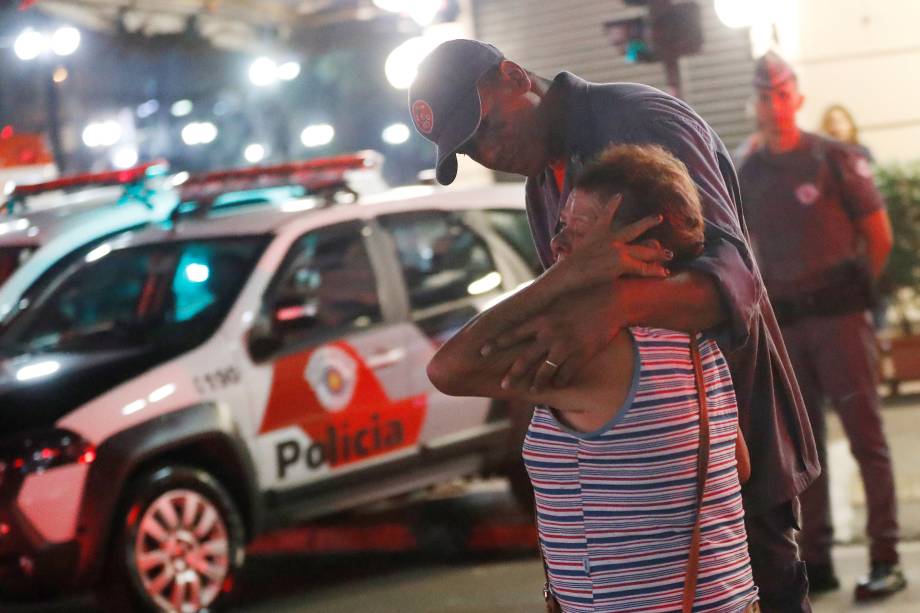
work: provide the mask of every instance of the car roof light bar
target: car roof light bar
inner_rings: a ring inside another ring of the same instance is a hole
[[[17,185],[12,192],[6,204],[7,212],[12,214],[17,205],[22,205],[25,198],[47,192],[62,190],[71,190],[80,188],[123,185],[127,187],[143,183],[145,179],[156,174],[160,174],[167,166],[165,161],[159,160],[125,169],[98,173],[84,173],[39,183]]]
[[[324,158],[261,166],[254,166],[192,175],[180,187],[180,197],[181,201],[198,200],[205,203],[224,193],[284,185],[301,185],[310,192],[324,191],[346,183],[345,174],[350,171],[380,167],[382,157],[379,153],[372,151],[362,151],[356,153]]]

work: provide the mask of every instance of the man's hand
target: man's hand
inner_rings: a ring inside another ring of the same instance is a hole
[[[538,315],[497,339],[496,348],[484,353],[500,349],[517,351],[518,355],[502,382],[503,389],[519,388],[527,385],[537,392],[552,382],[557,387],[566,387],[585,363],[605,347],[627,323],[619,319],[616,290],[608,284],[600,284],[569,294],[566,298],[555,301]]]

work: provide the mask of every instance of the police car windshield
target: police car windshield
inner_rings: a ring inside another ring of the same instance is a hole
[[[0,340],[6,352],[88,351],[152,345],[192,347],[208,338],[224,318],[267,242],[261,237],[230,238],[174,242],[115,249],[108,242],[97,246],[73,265],[59,271],[44,287],[28,307],[12,320]]]

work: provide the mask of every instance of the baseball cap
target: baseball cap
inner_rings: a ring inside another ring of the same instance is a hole
[[[758,89],[770,89],[778,86],[790,80],[796,80],[796,75],[791,66],[783,58],[773,51],[769,51],[757,60],[755,64],[753,86]]]
[[[457,172],[456,151],[472,137],[478,128],[481,120],[481,101],[476,85],[479,79],[504,59],[503,54],[493,45],[470,39],[458,39],[443,43],[433,50],[419,65],[417,77],[409,89],[409,109],[417,131],[437,146],[436,175],[439,184],[448,185],[455,179]]]

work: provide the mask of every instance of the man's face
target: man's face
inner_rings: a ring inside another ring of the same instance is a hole
[[[556,232],[550,243],[552,253],[555,261],[560,261],[571,254],[583,244],[587,233],[607,203],[595,194],[577,189],[571,192],[560,213],[560,217],[556,227]]]
[[[757,89],[757,95],[756,108],[758,124],[765,132],[776,134],[798,130],[795,120],[796,114],[801,107],[804,99],[798,89],[797,83],[793,78],[776,86],[766,89]]]
[[[478,86],[481,100],[481,118],[480,125],[475,134],[458,152],[467,155],[487,168],[529,177],[542,173],[550,162],[546,144],[542,138],[538,123],[537,110],[539,99],[530,92],[519,93],[512,91],[503,83],[485,83]]]

